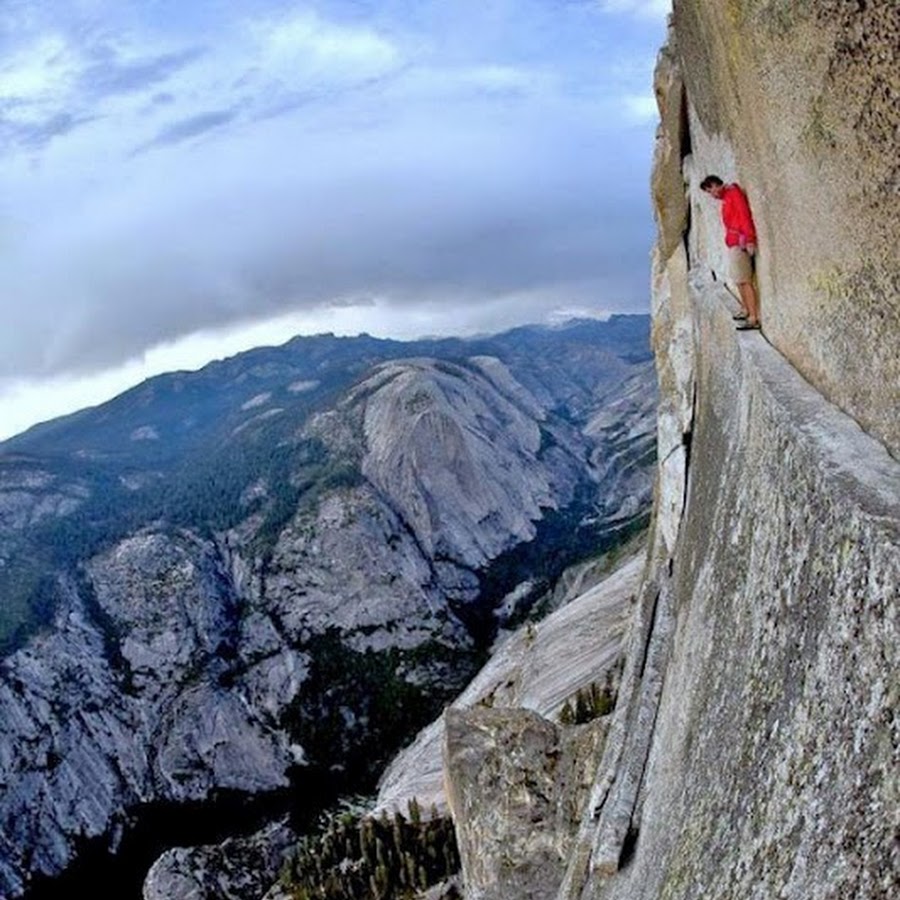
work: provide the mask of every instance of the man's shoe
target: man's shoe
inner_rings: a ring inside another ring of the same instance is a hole
[[[736,326],[736,330],[742,331],[745,330],[760,330],[760,324],[758,323],[742,322]]]
[[[732,319],[736,321],[743,321],[748,319],[748,314],[744,313],[733,314]]]

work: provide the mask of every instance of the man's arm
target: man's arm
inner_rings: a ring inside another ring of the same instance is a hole
[[[749,204],[742,188],[736,192],[734,199],[734,211],[737,219],[736,226],[739,233],[740,246],[752,254],[754,253],[757,239],[755,226]]]

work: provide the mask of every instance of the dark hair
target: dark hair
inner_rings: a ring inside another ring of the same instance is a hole
[[[713,186],[722,186],[724,183],[720,177],[716,175],[707,175],[699,185],[702,190],[706,191]]]

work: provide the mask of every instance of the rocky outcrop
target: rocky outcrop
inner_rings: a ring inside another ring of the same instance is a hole
[[[293,604],[293,615],[301,617],[319,592],[344,609],[329,609],[327,615],[344,628],[347,613],[361,617],[356,624],[405,629],[404,622],[415,622],[425,594],[435,612],[449,599],[465,603],[477,599],[480,589],[477,571],[506,549],[533,538],[545,510],[568,506],[583,472],[584,439],[576,429],[548,421],[546,409],[517,382],[499,360],[492,359],[493,381],[475,369],[429,359],[387,363],[353,389],[336,410],[312,420],[310,431],[343,455],[355,442],[364,483],[353,510],[339,509],[340,499],[318,510],[319,521],[313,531],[320,543],[324,534],[337,543],[327,549],[322,577],[329,580],[324,589]],[[404,593],[391,566],[380,566],[387,581],[373,583],[366,557],[382,557],[388,544],[408,552],[393,555],[419,561],[419,571],[409,571],[409,581],[418,588],[411,605],[403,602]],[[388,520],[368,534],[352,523],[361,518],[372,518],[375,509]],[[304,544],[294,528],[281,543],[294,552]],[[295,559],[286,568],[292,573],[316,564],[313,559],[300,566]],[[360,592],[360,603],[346,603],[354,588]]]
[[[896,200],[900,185],[896,127],[900,118],[900,8],[896,3],[817,0],[810,2],[679,0],[674,5],[675,54],[686,86],[692,208],[694,265],[722,273],[715,206],[695,190],[698,180],[711,171],[728,180],[736,178],[747,190],[759,232],[759,280],[766,337],[795,368],[825,396],[900,457],[900,419],[897,415],[896,385],[900,382],[900,358],[895,349],[900,325],[900,265],[897,254]],[[657,207],[665,224],[675,190]],[[662,140],[682,143],[667,124]]]
[[[170,849],[151,866],[143,887],[143,900],[167,900],[212,897],[222,900],[243,900],[250,897],[261,898],[275,880],[289,853],[295,846],[298,835],[284,822],[275,822],[246,839],[231,838],[218,845]]]
[[[131,590],[114,596],[135,603],[135,621],[122,616],[103,620],[130,628],[122,643],[123,665],[111,665],[107,640],[86,606],[83,586],[65,585],[64,600],[49,632],[3,662],[0,701],[4,726],[0,744],[0,769],[4,790],[0,797],[3,843],[0,878],[4,895],[13,897],[23,889],[28,873],[57,874],[72,858],[76,839],[105,838],[115,847],[130,807],[153,800],[185,801],[204,797],[213,786],[253,792],[287,786],[286,772],[294,759],[286,734],[273,729],[262,713],[219,685],[222,663],[215,653],[222,629],[197,630],[198,619],[207,627],[219,617],[221,594],[201,590],[208,548],[171,544],[150,537],[129,541],[127,546],[94,563],[95,585],[101,569],[112,569],[109,577],[129,580]],[[179,556],[179,566],[167,576],[148,581],[142,565],[160,561],[165,552]],[[196,604],[182,624],[176,616],[187,612],[192,591]]]
[[[592,586],[577,592],[558,610],[540,622],[526,625],[509,635],[496,647],[488,663],[447,709],[456,712],[483,709],[530,710],[544,719],[557,719],[564,702],[593,682],[603,683],[621,658],[623,634],[631,614],[644,563],[644,555],[638,552]],[[413,797],[424,810],[434,805],[442,812],[447,808],[443,759],[445,744],[453,754],[457,751],[448,738],[443,715],[420,733],[413,742],[394,759],[381,777],[374,813],[404,811]]]
[[[471,900],[487,900],[515,896],[527,900],[549,896],[562,876],[576,828],[578,816],[591,784],[592,768],[590,763],[605,739],[606,722],[602,719],[578,727],[562,728],[530,711],[480,708],[469,710],[449,710],[446,715],[445,767],[449,791],[449,801],[461,854],[466,895]]]
[[[362,465],[363,474],[398,506],[427,555],[462,561],[466,567],[487,561],[513,542],[532,539],[541,508],[569,500],[578,474],[570,452],[550,450],[556,464],[547,467],[539,461],[545,412],[497,360],[490,361],[500,377],[492,381],[482,375],[446,365],[438,367],[431,362],[388,365],[376,375],[381,384],[365,406],[364,425],[368,451]],[[475,530],[473,525],[491,519],[495,528]],[[453,412],[463,406],[467,411],[467,421],[461,421]],[[547,480],[550,474],[560,482],[556,486]],[[361,391],[374,389],[364,382]],[[458,582],[461,574],[454,574],[451,581]]]

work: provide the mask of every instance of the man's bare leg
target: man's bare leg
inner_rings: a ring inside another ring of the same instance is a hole
[[[747,324],[752,325],[759,325],[759,310],[758,301],[755,289],[752,282],[743,282],[738,284],[738,287],[741,298],[741,304],[748,317]]]

